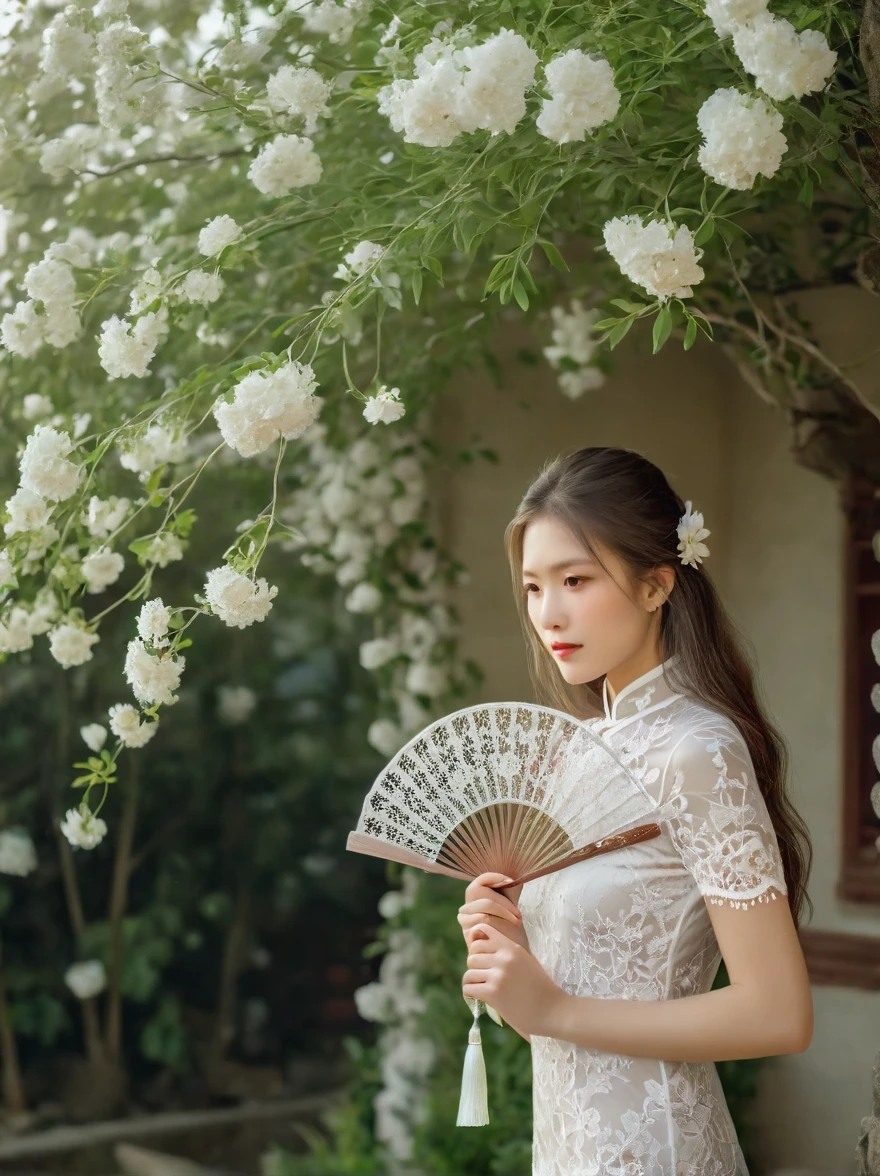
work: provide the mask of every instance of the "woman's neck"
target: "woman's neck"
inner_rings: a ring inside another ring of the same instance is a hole
[[[614,699],[620,691],[655,667],[661,664],[664,659],[659,648],[655,646],[650,646],[639,651],[637,655],[620,664],[606,674],[609,705],[613,705]]]

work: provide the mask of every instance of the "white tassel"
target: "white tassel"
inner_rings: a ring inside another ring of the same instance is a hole
[[[481,1043],[481,1037],[478,1021],[480,1014],[479,1005],[475,1010],[473,1025],[469,1032],[467,1048],[464,1061],[460,1101],[456,1126],[483,1126],[489,1123],[487,1099],[487,1082],[485,1064]]]

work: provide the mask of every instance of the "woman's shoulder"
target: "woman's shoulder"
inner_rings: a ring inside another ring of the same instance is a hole
[[[716,750],[716,745],[721,746],[744,742],[742,733],[736,723],[727,715],[705,701],[689,696],[682,695],[670,712],[670,724],[675,738],[672,746],[684,754],[707,749]]]

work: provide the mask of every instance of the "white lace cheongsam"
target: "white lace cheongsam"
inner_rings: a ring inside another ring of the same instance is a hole
[[[532,953],[559,986],[572,995],[631,1000],[668,1000],[711,990],[721,957],[705,901],[748,906],[788,895],[778,845],[746,744],[735,724],[705,704],[673,691],[663,673],[671,658],[620,690],[611,709],[604,689],[605,715],[588,721],[655,797],[661,836],[576,864],[524,885],[519,902]],[[714,1063],[656,1060],[599,1051],[552,1038],[533,1036],[533,1176],[749,1176]]]

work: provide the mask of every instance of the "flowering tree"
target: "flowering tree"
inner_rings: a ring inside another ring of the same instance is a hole
[[[368,731],[371,746],[387,755],[480,677],[478,667],[460,659],[445,588],[466,575],[432,539],[425,506],[428,473],[442,460],[430,438],[431,416],[453,371],[480,361],[497,376],[490,335],[499,318],[528,319],[566,397],[578,398],[604,382],[613,350],[636,324],[649,324],[654,352],[676,337],[687,351],[701,334],[725,348],[754,390],[789,416],[800,460],[834,477],[847,470],[877,474],[877,413],[818,346],[793,299],[808,286],[854,280],[873,290],[874,122],[855,46],[859,7],[824,0],[809,10],[785,0],[686,0],[665,6],[489,1],[458,10],[434,0],[392,5],[376,0],[285,0],[212,6],[99,0],[95,5],[31,3],[5,14],[0,251],[3,255],[2,379],[5,548],[0,553],[0,653],[21,656],[44,639],[61,672],[89,664],[112,619],[127,633],[117,701],[91,717],[73,785],[83,793],[62,821],[65,838],[88,850],[108,832],[102,812],[123,751],[147,745],[198,655],[196,619],[243,630],[266,620],[284,588],[265,576],[268,549],[336,582],[347,612],[368,616],[374,632],[360,647],[360,664],[374,674],[380,714]],[[188,597],[168,599],[166,568],[187,558],[217,477],[262,497],[252,517],[230,517],[209,534],[215,546]],[[406,1132],[394,1131],[398,1155],[407,1155]]]

